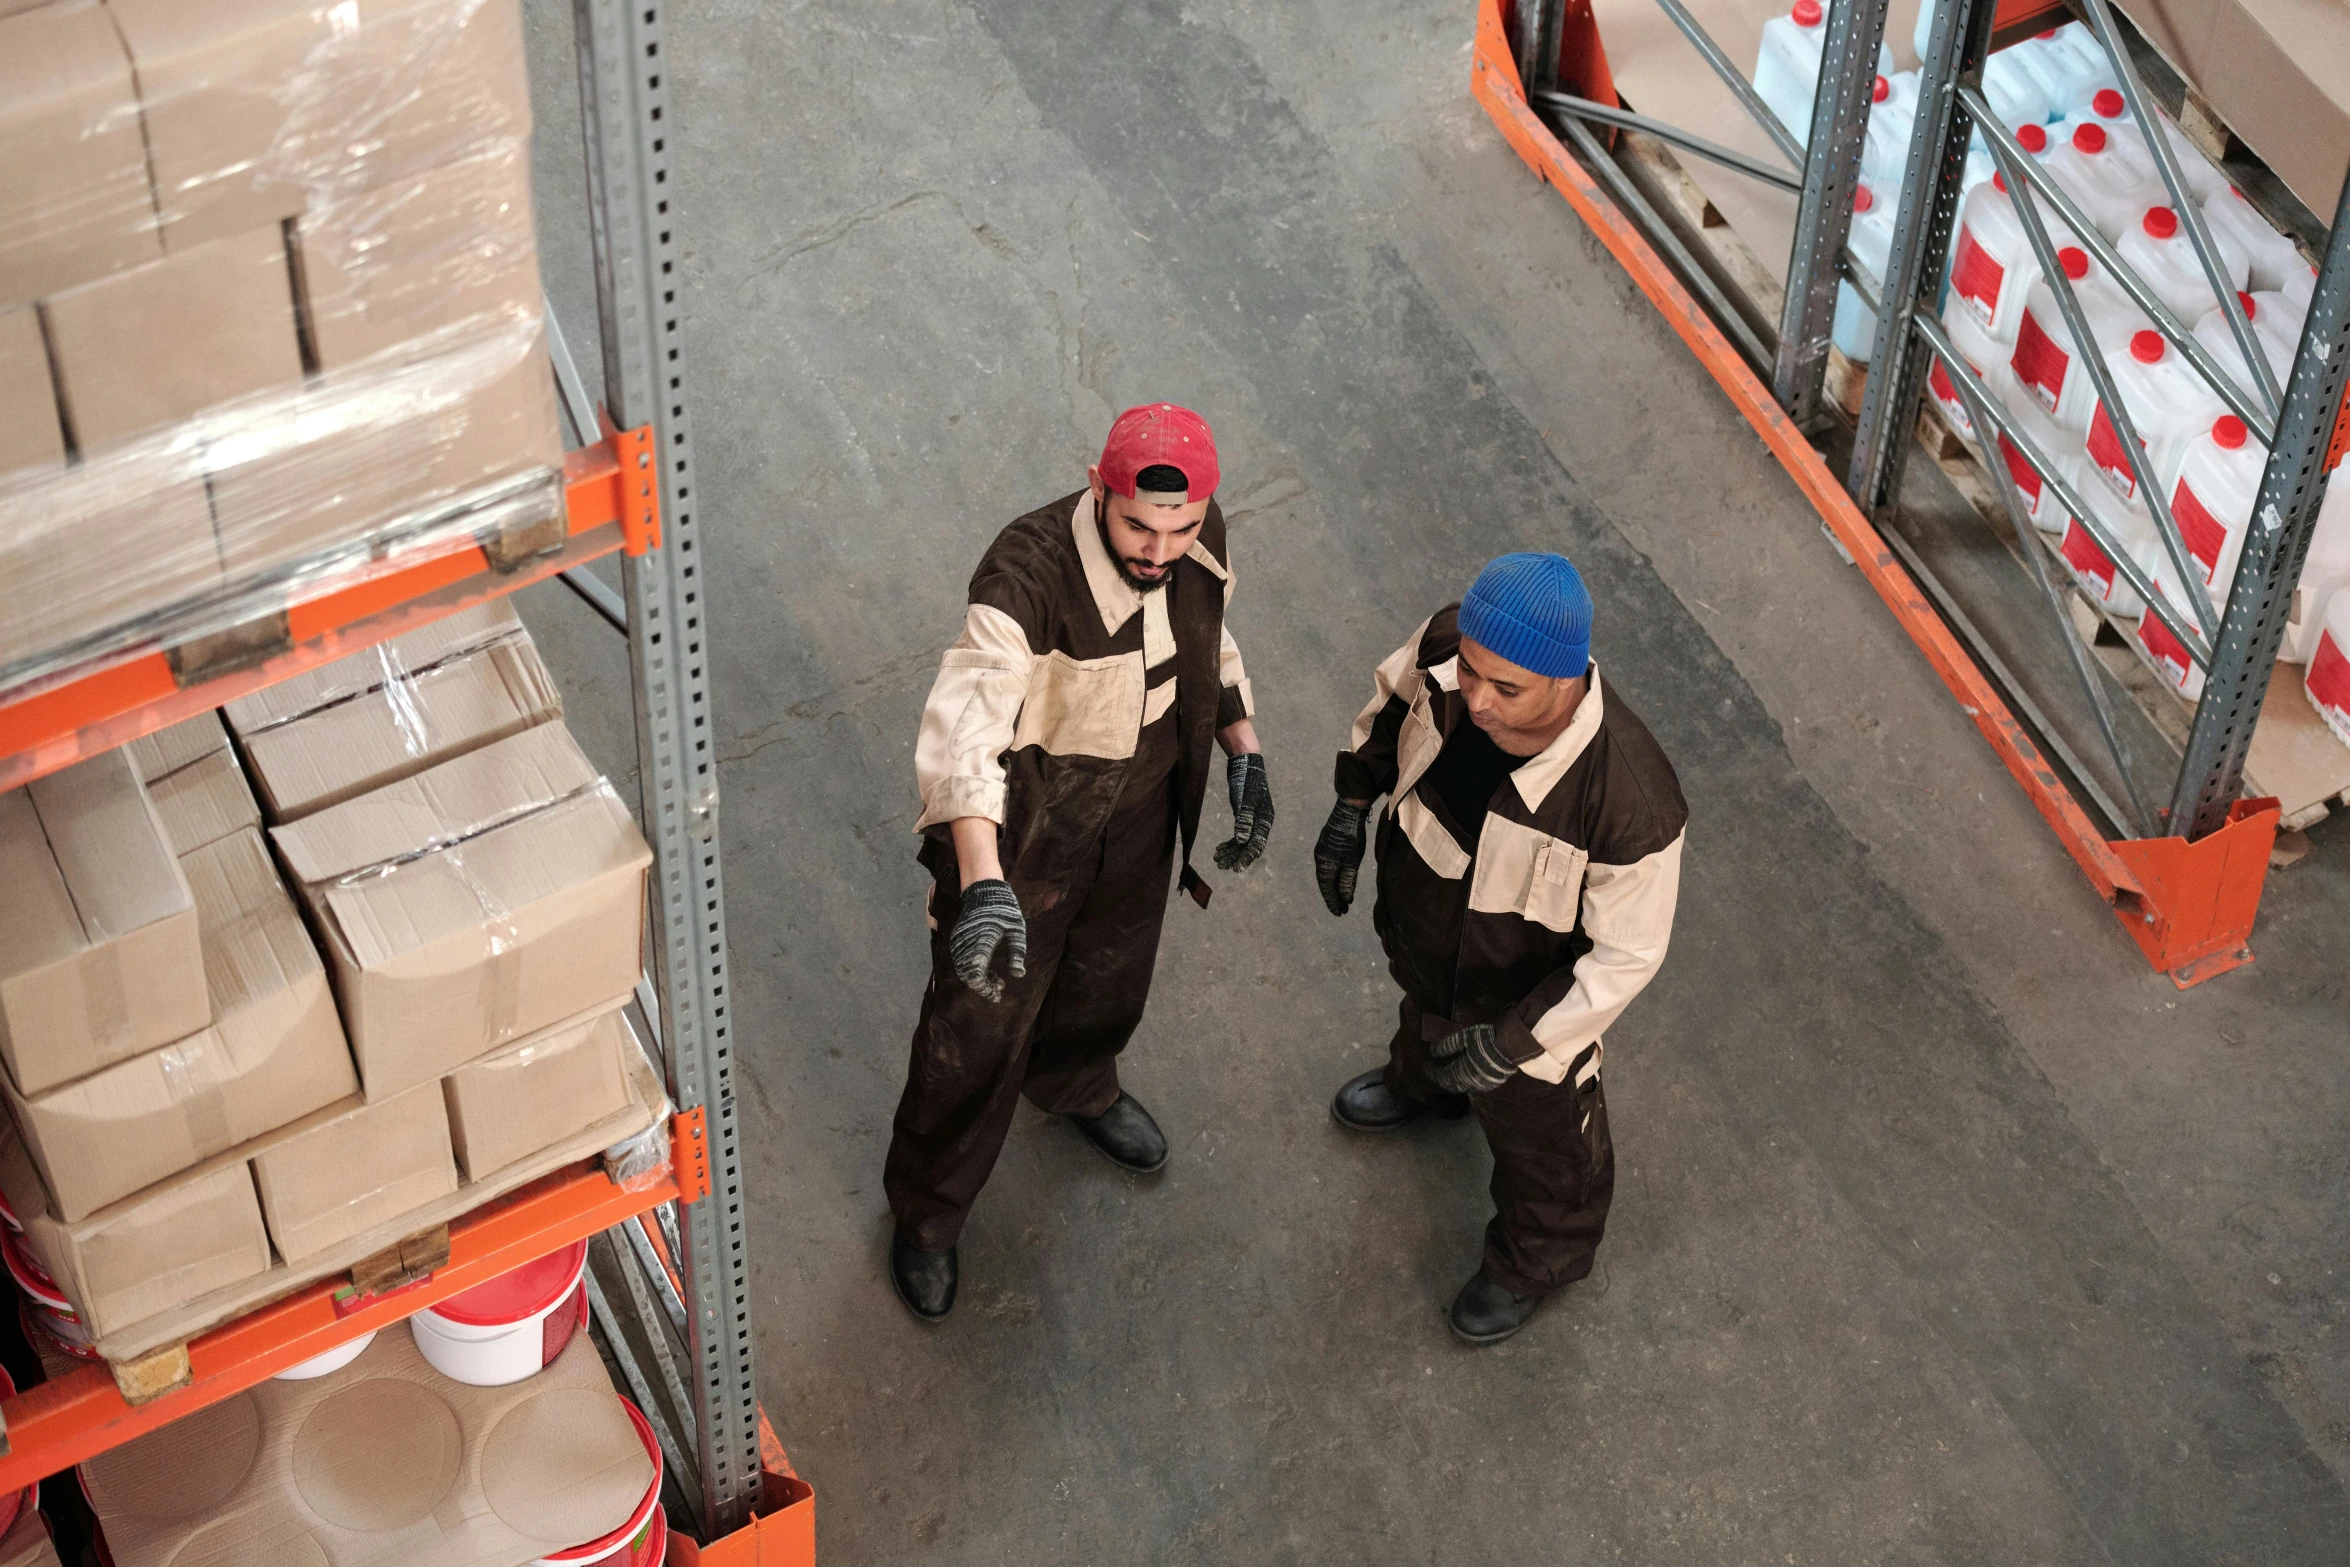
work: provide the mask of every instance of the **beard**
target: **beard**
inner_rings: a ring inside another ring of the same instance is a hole
[[[1137,563],[1119,554],[1110,542],[1106,531],[1097,519],[1097,533],[1101,538],[1105,552],[1110,555],[1122,580],[1134,591],[1145,595],[1165,588],[1173,577],[1172,561],[1155,577],[1139,576],[1134,568]]]

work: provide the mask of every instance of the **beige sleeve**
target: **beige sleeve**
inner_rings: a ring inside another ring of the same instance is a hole
[[[1581,897],[1581,926],[1594,945],[1576,964],[1569,993],[1534,1022],[1531,1032],[1544,1053],[1523,1066],[1530,1076],[1558,1083],[1587,1047],[1593,1047],[1656,973],[1666,953],[1676,908],[1684,832],[1664,848],[1628,865],[1588,864]]]
[[[1253,689],[1247,676],[1240,650],[1227,622],[1223,629],[1219,655],[1220,686],[1238,692],[1244,715],[1253,718],[1255,712]]]
[[[1408,703],[1417,692],[1419,672],[1416,668],[1421,642],[1430,622],[1424,619],[1404,644],[1389,655],[1374,671],[1374,695],[1355,720],[1350,735],[1349,750],[1359,750],[1369,739],[1375,722],[1390,700],[1400,696]]]
[[[946,652],[924,709],[916,745],[915,765],[923,809],[914,830],[964,817],[983,817],[1002,825],[1006,809],[1006,774],[1001,756],[1012,745],[1034,658],[1023,631],[1011,615],[989,605],[970,605],[963,633]]]

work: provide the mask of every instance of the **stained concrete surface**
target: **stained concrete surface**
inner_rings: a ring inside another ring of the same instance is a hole
[[[823,1557],[842,1562],[2338,1562],[2350,1537],[2350,1360],[2341,1352],[2350,828],[2320,827],[2312,857],[2271,881],[2251,968],[2183,995],[2152,973],[1751,433],[1562,203],[1534,183],[1467,98],[1467,7],[1339,4],[703,0],[668,17],[691,402],[710,572],[733,968],[764,1401],[818,1500]],[[1218,428],[1241,582],[1232,617],[1255,679],[1281,816],[1264,865],[1171,912],[1156,1000],[1125,1071],[1175,1143],[1162,1177],[1123,1177],[1061,1126],[1024,1110],[965,1240],[963,1303],[941,1329],[914,1324],[887,1292],[879,1169],[924,969],[910,751],[920,705],[976,555],[1005,519],[1072,488],[1117,407],[1162,396],[1202,407]],[[1374,662],[1494,553],[1562,548],[1594,586],[1601,667],[1676,757],[1693,811],[1680,921],[1666,970],[1608,1040],[1620,1194],[1599,1270],[1497,1350],[1455,1346],[1440,1310],[1475,1265],[1487,1162],[1464,1125],[1354,1141],[1326,1120],[1327,1094],[1377,1057],[1393,1013],[1365,910],[1333,921],[1310,888],[1329,762]],[[549,289],[577,339],[592,322],[566,7],[530,0]],[[627,781],[628,691],[620,643],[558,586],[524,597],[589,746]]]

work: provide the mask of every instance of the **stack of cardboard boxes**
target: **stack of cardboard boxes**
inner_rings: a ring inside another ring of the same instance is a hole
[[[465,612],[247,699],[105,755],[0,796],[0,1036],[14,1146],[0,1161],[0,1184],[34,1253],[99,1341],[175,1307],[286,1277],[491,1178],[637,1105],[635,1047],[617,1012],[639,979],[647,849],[626,811],[560,723],[560,702],[527,634],[502,603]]]
[[[0,0],[0,475],[1,678],[48,669],[128,639],[138,626],[194,635],[241,612],[230,601],[379,542],[544,514],[554,516],[561,451],[544,345],[528,172],[529,115],[517,0],[371,0],[365,7],[283,0]]]

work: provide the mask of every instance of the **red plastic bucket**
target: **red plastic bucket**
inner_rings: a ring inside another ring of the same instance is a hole
[[[643,1500],[622,1526],[595,1540],[536,1560],[530,1567],[659,1567],[666,1555],[666,1522],[659,1504],[663,1462],[657,1439],[641,1411],[626,1397],[619,1398],[652,1463],[653,1473]]]
[[[409,1328],[424,1359],[450,1378],[476,1386],[500,1386],[522,1381],[554,1361],[588,1319],[584,1279],[586,1245],[583,1240],[410,1316]]]
[[[66,1353],[82,1361],[96,1359],[90,1333],[61,1289],[32,1256],[16,1232],[0,1229],[0,1255],[25,1300],[21,1316],[28,1326],[44,1333]]]

